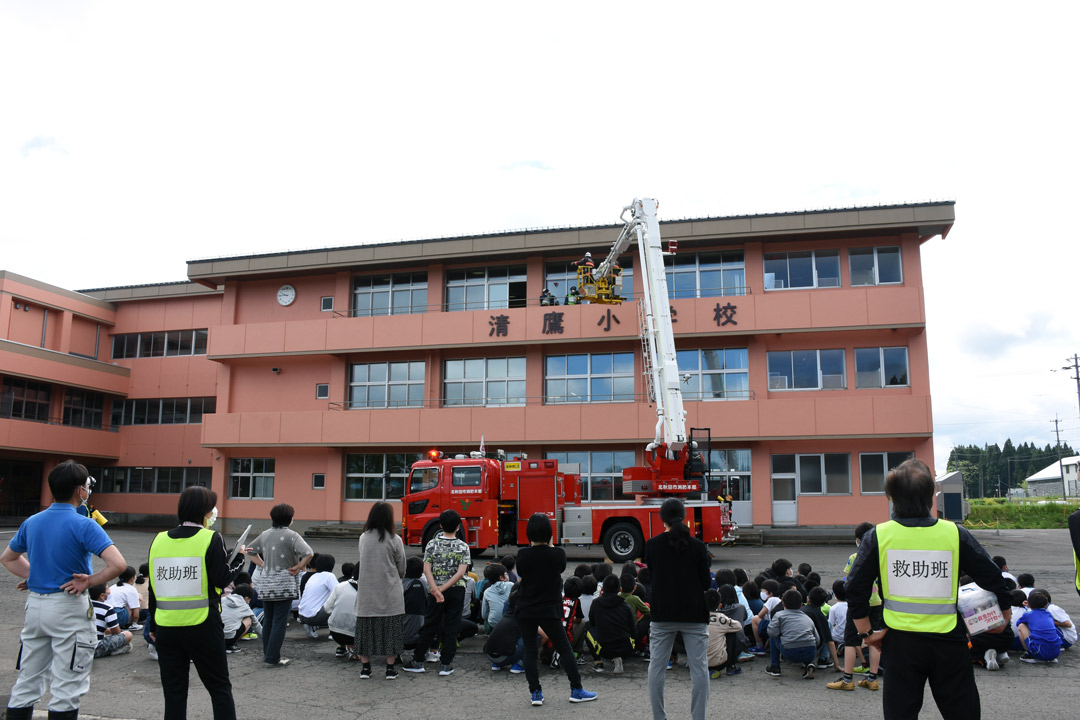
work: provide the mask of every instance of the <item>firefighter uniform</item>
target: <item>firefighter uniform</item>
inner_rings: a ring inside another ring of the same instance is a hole
[[[165,706],[164,720],[182,720],[187,717],[189,662],[193,664],[210,696],[215,720],[236,720],[235,708],[232,696],[219,603],[219,588],[227,585],[231,578],[223,541],[219,534],[186,522],[177,528],[157,535],[150,548],[150,583],[151,605]]]

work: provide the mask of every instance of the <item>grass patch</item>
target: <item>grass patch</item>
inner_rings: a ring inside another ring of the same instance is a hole
[[[964,525],[969,528],[993,527],[1005,529],[1060,529],[1068,527],[1067,522],[1069,515],[1080,508],[1079,502],[1037,504],[1037,502],[1009,503],[1001,499],[988,499],[984,501],[976,500],[970,501],[971,511]]]

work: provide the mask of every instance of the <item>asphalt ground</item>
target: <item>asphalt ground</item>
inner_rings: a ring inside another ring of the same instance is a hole
[[[597,674],[583,667],[584,687],[599,693],[598,701],[580,706],[568,703],[569,685],[561,671],[541,668],[546,705],[532,708],[524,675],[491,672],[482,651],[484,636],[464,640],[458,652],[453,676],[439,677],[433,664],[425,674],[404,674],[390,683],[377,672],[372,680],[359,680],[359,664],[335,659],[333,642],[309,639],[295,622],[288,628],[283,654],[295,660],[285,668],[269,668],[262,663],[260,641],[242,643],[243,652],[228,656],[238,717],[265,720],[381,718],[394,719],[444,717],[505,718],[568,717],[649,718],[646,662],[627,660],[625,675]],[[764,658],[743,664],[743,675],[711,681],[708,717],[722,719],[779,715],[791,718],[881,717],[881,694],[861,689],[851,692],[830,691],[824,685],[838,676],[834,670],[819,670],[814,681],[802,680],[799,668],[785,665],[781,678],[766,676]],[[1077,717],[1080,689],[1076,679],[1080,648],[1064,653],[1058,665],[1030,665],[1019,662],[1019,653],[998,673],[975,668],[985,718]],[[117,719],[161,718],[163,706],[158,669],[138,635],[132,653],[95,661],[90,690],[82,702],[81,716]],[[976,535],[991,555],[1005,555],[1013,573],[1029,572],[1074,619],[1080,619],[1080,601],[1073,585],[1073,560],[1066,530],[976,531]],[[752,576],[778,557],[811,564],[827,586],[838,577],[853,547],[807,545],[778,547],[758,546],[714,547],[713,569],[743,566]],[[16,590],[16,578],[5,573],[0,579],[0,686],[7,689],[13,685],[24,595]],[[689,718],[690,688],[689,671],[679,666],[667,673],[667,709],[669,718]],[[131,566],[146,562],[152,534],[131,530],[113,530],[109,533]],[[190,718],[211,718],[209,698],[192,671],[188,713]],[[356,540],[312,540],[315,551],[333,553],[339,565],[355,554]],[[569,575],[576,563],[601,561],[599,548],[569,548]],[[927,689],[922,718],[941,718]],[[476,561],[478,569],[491,559],[491,552]],[[0,529],[0,540],[6,542],[12,534]],[[38,703],[42,718],[47,703]]]

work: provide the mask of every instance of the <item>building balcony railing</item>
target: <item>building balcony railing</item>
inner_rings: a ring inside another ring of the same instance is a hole
[[[492,397],[469,399],[447,398],[429,398],[422,401],[395,400],[375,401],[370,400],[342,401],[330,401],[327,409],[334,411],[413,408],[411,409],[432,409],[474,407],[499,408],[530,407],[550,405],[563,405],[642,404],[651,405],[649,398],[642,393],[583,396],[574,394],[515,397],[510,398]],[[754,390],[738,390],[721,393],[683,392],[683,402],[753,400],[756,396]]]

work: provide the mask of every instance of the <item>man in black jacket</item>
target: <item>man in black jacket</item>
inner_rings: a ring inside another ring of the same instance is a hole
[[[1074,559],[1075,571],[1074,584],[1079,595],[1080,593],[1080,509],[1069,515],[1068,524],[1072,545],[1074,552]]]
[[[593,601],[589,614],[589,636],[593,645],[594,669],[600,673],[603,669],[603,659],[612,659],[614,663],[614,673],[619,674],[623,672],[623,659],[632,656],[634,652],[633,639],[637,634],[634,612],[620,595],[620,580],[613,575],[609,575],[604,579],[602,595]]]

